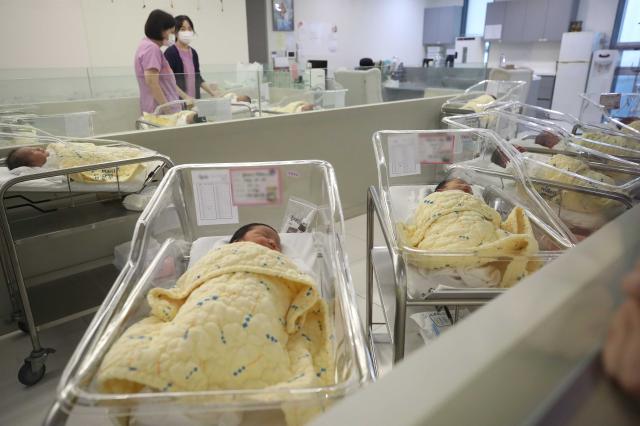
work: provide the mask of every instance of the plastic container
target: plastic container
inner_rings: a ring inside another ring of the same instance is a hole
[[[581,107],[580,120],[589,124],[600,125],[606,128],[618,130],[640,139],[640,93],[586,93],[580,95],[582,103]],[[638,123],[633,124],[634,120]]]
[[[467,88],[464,92],[449,99],[442,105],[442,111],[444,115],[452,115],[479,112],[486,109],[500,104],[518,100],[523,97],[527,89],[527,83],[523,81],[491,80],[484,80]],[[473,106],[468,105],[469,102],[474,100],[483,95],[490,95],[494,100],[488,99]]]
[[[28,114],[0,115],[0,123],[23,125],[30,126],[52,135],[67,137],[90,137],[94,135],[94,123],[95,111],[80,112],[56,114]]]
[[[610,154],[634,162],[640,162],[640,138],[633,134],[614,129],[602,124],[595,124],[584,122],[570,115],[518,102],[499,105],[496,109],[507,113],[516,114],[538,122],[542,122],[556,129],[566,135],[574,135],[583,138],[575,142],[606,154]]]
[[[482,113],[443,118],[443,122],[454,128],[472,128],[481,127],[491,130],[502,140],[518,147],[523,173],[535,181],[532,186],[572,232],[580,237],[588,235],[624,211],[632,205],[632,199],[640,190],[640,167],[635,163],[596,151],[584,146],[585,139],[565,133],[544,121],[533,121],[521,116],[510,114],[497,110],[493,110]],[[507,161],[501,161],[504,170],[510,170],[513,166]]]
[[[134,421],[138,424],[218,424],[222,416],[237,424],[283,424],[282,408],[326,407],[336,400],[355,391],[372,377],[369,355],[357,309],[355,293],[351,281],[344,246],[343,216],[335,176],[331,165],[322,161],[292,161],[286,162],[183,165],[171,169],[138,221],[128,259],[111,291],[100,308],[64,371],[57,389],[56,402],[44,424],[58,424],[67,420],[79,424],[93,424],[101,419],[110,418],[119,424]],[[328,303],[334,327],[336,371],[334,385],[324,387],[241,390],[219,390],[184,392],[152,392],[121,394],[108,394],[97,392],[93,379],[103,357],[120,334],[130,325],[149,313],[145,295],[153,287],[170,287],[186,270],[194,243],[201,237],[228,236],[242,224],[258,221],[278,226],[284,218],[287,201],[292,197],[303,199],[320,207],[307,232],[312,237],[315,256],[312,272],[317,276],[323,297]],[[221,192],[224,186],[234,194],[232,199],[238,201],[241,195],[230,188],[225,176],[232,182],[236,173],[252,173],[265,169],[277,173],[279,186],[275,197],[267,196],[263,203],[233,205],[228,213],[233,217],[237,208],[237,219],[226,219],[227,224],[217,224],[194,194],[194,180],[200,183],[202,176],[217,177]],[[149,266],[144,267],[148,251],[156,241],[160,246]]]
[[[391,236],[392,251],[396,252],[406,266],[407,290],[412,297],[427,298],[438,289],[438,284],[466,288],[501,287],[498,283],[486,276],[486,269],[505,271],[515,261],[536,264],[538,268],[553,260],[565,249],[573,246],[572,237],[553,213],[548,211],[545,203],[535,191],[529,190],[529,184],[516,167],[506,172],[492,161],[498,151],[517,164],[517,151],[510,145],[501,141],[488,130],[464,130],[420,131],[382,131],[374,134],[374,145],[378,168],[379,186],[384,212],[383,221]],[[411,222],[414,210],[439,182],[455,177],[463,179],[472,186],[474,194],[498,212],[503,222],[516,206],[523,207],[532,225],[534,235],[540,249],[536,254],[514,256],[503,252],[499,255],[482,255],[473,250],[423,250],[409,245],[403,238],[399,224]],[[409,158],[418,158],[414,164]]]

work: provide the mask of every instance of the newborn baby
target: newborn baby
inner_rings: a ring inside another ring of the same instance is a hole
[[[538,134],[535,139],[535,144],[543,146],[547,148],[551,149],[560,142],[560,138],[556,135],[552,133],[544,131],[544,132]]]
[[[494,96],[487,94],[485,94],[472,99],[465,104],[464,104],[461,109],[468,109],[472,110],[477,113],[483,111],[486,107],[488,105],[496,100]]]
[[[451,178],[453,179],[448,179],[441,182],[435,187],[435,192],[440,192],[454,190],[459,190],[469,194],[474,195],[471,186],[467,182],[462,179],[458,178]]]
[[[238,95],[232,92],[228,93],[223,96],[225,99],[229,99],[232,103],[242,102],[240,103],[250,103],[253,101],[252,100],[249,96],[245,95]]]
[[[11,170],[21,167],[38,167],[55,168],[57,167],[57,163],[49,151],[43,147],[23,147],[12,150],[8,155],[6,160],[8,169]]]
[[[234,243],[243,241],[248,242],[253,242],[273,250],[280,252],[282,252],[281,241],[278,233],[275,229],[268,225],[260,223],[252,223],[243,226],[234,232],[229,242],[230,243]]]

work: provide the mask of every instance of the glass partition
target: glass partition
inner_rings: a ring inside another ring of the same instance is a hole
[[[149,108],[146,114],[141,113],[139,81],[130,66],[117,67],[53,69],[0,69],[0,115],[30,114],[43,115],[69,114],[93,111],[94,134],[108,134],[135,130],[242,119],[336,108],[364,103],[356,100],[355,92],[349,93],[350,86],[342,81],[344,87],[336,81],[331,70],[318,68],[304,69],[275,69],[256,64],[225,64],[221,65],[201,65],[202,84],[200,88],[201,99],[195,102],[172,103],[156,111]],[[392,72],[387,67],[373,84],[380,84],[384,96],[377,96],[375,102],[435,96],[462,90],[485,78],[486,67],[466,68],[406,68]],[[186,75],[174,75],[178,83],[189,79]]]

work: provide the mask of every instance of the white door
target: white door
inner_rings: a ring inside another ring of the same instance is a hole
[[[580,113],[581,100],[579,95],[585,92],[589,67],[589,63],[585,62],[575,62],[573,63],[559,63],[555,83],[553,96],[552,109],[578,117]]]

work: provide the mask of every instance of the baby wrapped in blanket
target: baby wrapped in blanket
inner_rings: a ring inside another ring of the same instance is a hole
[[[295,101],[281,107],[274,107],[268,109],[276,112],[287,113],[296,113],[314,110],[314,105],[304,101]]]
[[[416,209],[410,222],[399,224],[400,235],[407,246],[422,250],[434,252],[468,252],[463,256],[424,256],[409,254],[409,261],[420,268],[437,273],[438,270],[453,268],[488,268],[491,274],[499,274],[498,281],[500,287],[510,287],[522,278],[538,269],[540,265],[535,261],[530,261],[527,256],[538,253],[538,244],[534,236],[531,225],[523,209],[519,207],[514,208],[504,223],[496,211],[461,187],[457,189],[434,192],[428,195]],[[506,260],[491,260],[497,256],[508,256],[513,258]]]
[[[63,169],[141,157],[146,154],[140,149],[126,146],[115,146],[97,145],[92,143],[56,142],[48,145],[46,149],[39,147],[23,147],[12,150],[7,157],[7,165],[13,174],[17,175],[30,174],[44,170]],[[141,164],[127,164],[115,168],[94,170],[71,174],[70,178],[76,182],[91,183],[112,183],[129,181],[146,168]]]
[[[640,141],[633,138],[620,135],[614,135],[596,132],[587,132],[582,135],[582,138],[589,140],[576,140],[577,144],[602,152],[606,154],[622,156],[633,156],[634,153],[629,151],[640,151]],[[590,140],[603,143],[608,145],[598,144],[588,141]]]
[[[143,112],[142,120],[161,127],[177,127],[192,124],[197,121],[197,114],[195,111],[185,110],[170,114],[155,114]]]
[[[533,171],[535,177],[573,185],[597,188],[602,188],[601,183],[612,185],[616,182],[611,177],[592,169],[585,163],[579,159],[560,154],[550,157],[548,164],[556,168],[539,167]],[[541,195],[546,199],[562,207],[576,212],[587,213],[600,213],[620,205],[617,202],[607,198],[591,196],[574,191],[565,190],[537,184],[536,186]],[[563,173],[559,170],[566,171],[576,175]]]
[[[173,288],[154,288],[147,295],[150,312],[148,317],[130,326],[114,344],[104,358],[97,377],[98,385],[103,392],[129,393],[148,388],[158,391],[178,391],[231,390],[268,388],[324,386],[334,383],[334,366],[326,304],[321,298],[315,283],[309,276],[299,271],[294,263],[278,251],[279,245],[263,225],[254,224],[251,237],[230,240],[237,242],[212,250],[181,276]],[[296,424],[306,420],[314,412],[286,409],[288,424]]]
[[[491,95],[487,94],[483,94],[469,101],[463,105],[461,109],[471,110],[477,113],[484,111],[487,106],[497,99]]]

